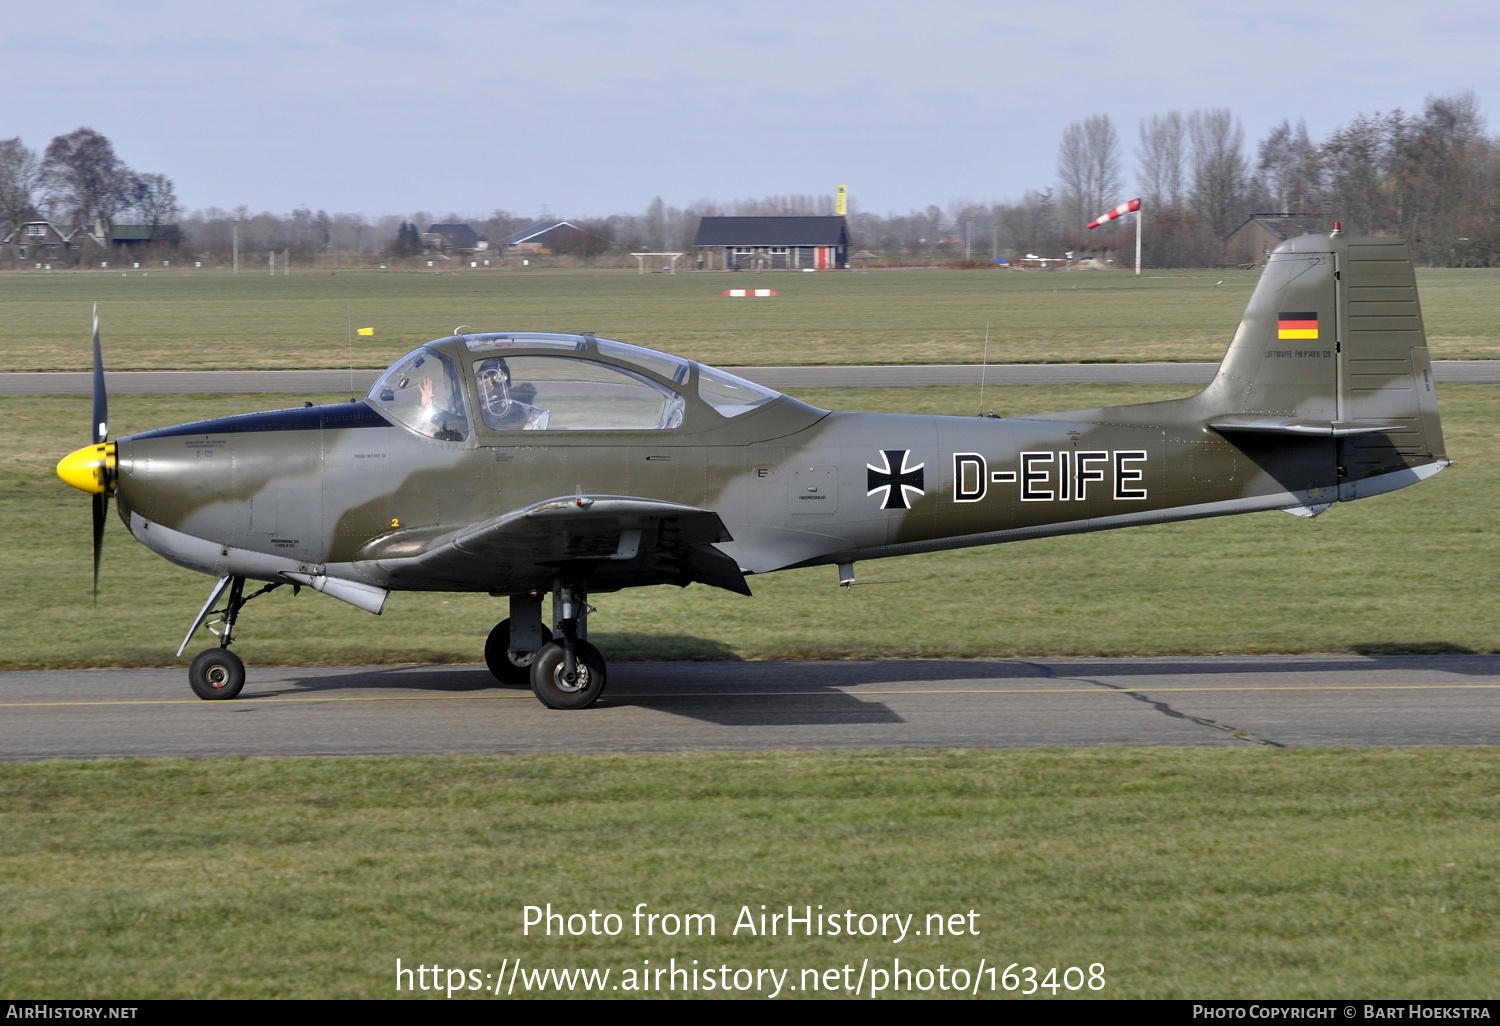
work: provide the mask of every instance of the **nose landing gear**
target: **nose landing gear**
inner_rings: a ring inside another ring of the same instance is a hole
[[[204,627],[220,639],[218,647],[205,650],[194,659],[189,670],[189,683],[195,694],[203,700],[226,700],[236,698],[245,684],[245,670],[243,662],[230,650],[239,613],[248,601],[281,587],[281,582],[273,582],[248,595],[244,594],[245,577],[233,576],[220,579],[189,631],[178,651],[179,657],[199,627]],[[227,588],[229,596],[223,609],[212,608]]]

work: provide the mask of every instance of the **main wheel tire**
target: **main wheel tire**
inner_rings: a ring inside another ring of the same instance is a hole
[[[571,683],[563,679],[565,654],[562,642],[555,640],[543,646],[538,652],[530,668],[530,680],[533,691],[542,703],[552,709],[580,709],[589,707],[600,697],[605,685],[605,662],[598,650],[590,643],[580,639],[575,644],[577,680]]]
[[[189,672],[190,685],[197,696],[205,700],[226,700],[235,698],[243,688],[245,681],[245,668],[240,658],[227,648],[212,648],[199,653],[191,665]]]
[[[506,618],[496,625],[489,634],[484,649],[484,657],[488,668],[497,681],[507,686],[524,687],[530,683],[530,667],[535,658],[534,653],[527,657],[523,663],[518,664],[510,657],[510,620]]]

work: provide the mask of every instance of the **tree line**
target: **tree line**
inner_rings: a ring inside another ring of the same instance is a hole
[[[1133,193],[1141,196],[1145,210],[1144,259],[1148,266],[1205,266],[1225,263],[1227,238],[1253,213],[1289,214],[1296,221],[1327,226],[1336,220],[1353,233],[1392,235],[1408,240],[1418,261],[1433,265],[1493,266],[1500,262],[1500,140],[1489,136],[1473,92],[1427,98],[1420,112],[1362,113],[1318,143],[1311,139],[1304,122],[1281,121],[1249,150],[1240,121],[1228,109],[1174,111],[1144,119],[1138,129]],[[1070,124],[1059,147],[1057,187],[1033,192],[996,212],[1017,247],[1078,249],[1099,245],[1082,225],[1126,197],[1122,146],[1107,114]],[[1129,233],[1115,224],[1102,244],[1120,246],[1129,243]]]
[[[39,219],[105,232],[105,242],[112,228],[126,217],[155,229],[175,224],[180,212],[173,182],[165,174],[136,172],[118,157],[109,139],[90,128],[81,127],[70,133],[54,137],[41,155],[25,145],[19,137],[0,140],[0,239],[27,222]]]
[[[1284,120],[1251,147],[1238,118],[1227,108],[1171,111],[1141,120],[1127,161],[1126,144],[1107,113],[1067,125],[1058,144],[1056,181],[1007,201],[957,201],[882,215],[862,210],[851,196],[849,219],[853,248],[886,263],[946,263],[1092,252],[1129,262],[1135,237],[1125,221],[1086,231],[1086,223],[1131,196],[1142,196],[1145,217],[1144,262],[1149,267],[1219,266],[1238,259],[1225,240],[1253,214],[1286,214],[1299,223],[1325,226],[1339,220],[1349,232],[1393,235],[1408,239],[1419,262],[1431,265],[1500,266],[1500,139],[1490,136],[1473,92],[1429,97],[1417,114],[1399,110],[1359,115],[1316,142],[1303,123]],[[479,217],[425,212],[377,217],[300,208],[285,214],[207,208],[184,214],[166,175],[136,173],[119,160],[108,140],[89,128],[55,138],[40,156],[15,139],[0,140],[0,236],[37,215],[84,226],[111,225],[128,216],[148,225],[177,223],[183,248],[202,258],[227,263],[237,242],[242,254],[282,251],[297,263],[367,263],[433,257],[421,235],[431,223],[464,223],[494,246],[511,233],[546,219],[497,210]],[[630,251],[690,251],[701,216],[828,215],[835,211],[832,195],[791,194],[725,202],[705,199],[678,208],[656,197],[644,211],[568,220],[579,229],[549,241],[552,253],[584,263],[630,262]]]

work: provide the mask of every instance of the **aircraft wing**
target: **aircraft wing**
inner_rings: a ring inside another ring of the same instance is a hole
[[[604,591],[639,585],[702,583],[749,596],[750,590],[736,562],[713,545],[733,540],[720,517],[712,511],[664,501],[630,496],[560,496],[433,538],[419,555],[404,556],[404,547],[393,546],[385,559],[378,549],[370,554],[396,587],[480,587],[503,592],[550,585],[560,571],[587,575],[591,590]]]

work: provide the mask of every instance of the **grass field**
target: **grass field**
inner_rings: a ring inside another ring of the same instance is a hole
[[[157,760],[0,764],[0,992],[11,998],[395,997],[395,963],[495,971],[519,956],[525,968],[635,969],[697,959],[706,967],[791,969],[789,997],[804,997],[800,970],[859,967],[975,968],[979,965],[1104,966],[1104,990],[1078,996],[1134,998],[1492,998],[1499,973],[1500,859],[1495,848],[1497,750],[1089,750],[1071,751],[790,753],[403,759]],[[875,939],[731,935],[741,905],[882,913],[977,912],[978,936]],[[715,937],[523,937],[522,906],[547,904],[566,911],[714,913]]]
[[[418,759],[144,760],[0,764],[0,992],[9,997],[395,997],[395,962],[498,972],[507,957],[541,968],[640,969],[645,959],[793,971],[872,966],[1105,966],[1105,997],[1492,998],[1499,973],[1496,750],[1271,750],[1256,748],[781,753]],[[830,567],[755,578],[753,600],[696,587],[599,596],[594,636],[609,659],[1500,650],[1500,541],[1491,523],[1500,498],[1499,387],[1443,386],[1440,396],[1452,468],[1423,485],[1302,521],[1276,512],[860,564],[861,580],[891,582],[840,592]],[[992,316],[991,359],[1217,359],[1252,281],[944,272],[761,277],[787,294],[769,301],[719,299],[730,276],[596,274],[340,275],[319,277],[0,275],[10,369],[81,369],[90,300],[103,304],[110,367],[342,366],[347,312],[381,332],[357,352],[368,367],[457,325],[593,329],[723,363],[970,362]],[[89,501],[54,478],[54,461],[84,440],[88,398],[0,398],[0,514],[9,550],[0,567],[0,668],[167,664],[209,580],[169,566],[110,524],[99,605],[89,599]],[[379,619],[315,594],[277,594],[248,608],[237,648],[251,664],[474,660],[504,603],[486,597],[397,594]],[[980,936],[875,940],[734,937],[728,931],[742,904],[907,913],[978,911]],[[1494,272],[1421,272],[1429,328],[1439,357],[1498,355]],[[685,940],[522,937],[522,905],[551,903],[562,910],[713,912],[718,936]],[[303,396],[115,396],[114,433],[299,402]],[[985,402],[1010,415],[1171,397],[1176,387],[992,387]],[[803,390],[821,406],[973,415],[974,389]]]
[[[1275,512],[860,563],[860,580],[885,582],[842,592],[831,567],[753,577],[754,599],[708,589],[659,587],[595,596],[594,638],[608,658],[705,658],[1074,655],[1500,650],[1500,537],[1491,526],[1500,499],[1500,448],[1492,427],[1500,418],[1500,387],[1443,386],[1440,398],[1452,467],[1429,482],[1374,500],[1337,506],[1313,522]],[[129,538],[111,516],[98,608],[90,603],[89,501],[53,476],[53,463],[78,441],[89,416],[87,397],[0,399],[0,521],[6,525],[11,557],[0,563],[0,668],[169,664],[188,621],[208,593],[209,579],[172,566]],[[380,618],[308,591],[295,598],[281,591],[247,608],[236,648],[251,665],[478,660],[488,628],[505,614],[504,602],[483,596],[396,593]],[[111,421],[117,434],[219,414],[295,403],[291,396],[116,397]],[[986,402],[1009,414],[1144,401],[1183,393],[1182,387],[1044,386],[990,389]],[[974,410],[974,388],[887,389],[801,391],[810,402],[830,407],[963,414]]]
[[[1204,361],[1220,359],[1258,277],[1255,272],[1164,271],[1141,277],[1115,272],[888,271],[763,275],[699,273],[639,275],[630,271],[299,272],[289,276],[161,269],[149,272],[0,273],[0,297],[7,318],[0,342],[11,370],[86,370],[91,303],[100,304],[108,367],[114,370],[347,367],[349,327],[376,327],[376,336],[355,341],[354,362],[364,368],[384,367],[413,346],[467,324],[479,330],[590,331],[722,365],[979,363],[989,325],[991,362]],[[1500,270],[1440,269],[1417,272],[1431,346],[1438,359],[1500,357]],[[724,299],[722,289],[747,286],[776,287],[782,295],[768,299]]]

